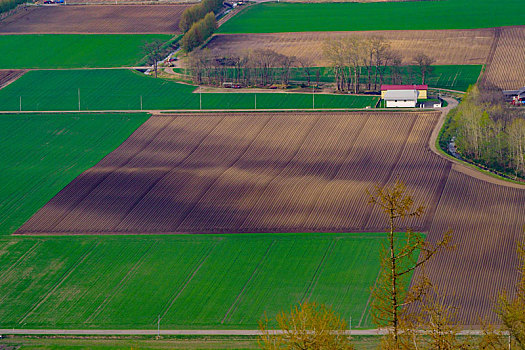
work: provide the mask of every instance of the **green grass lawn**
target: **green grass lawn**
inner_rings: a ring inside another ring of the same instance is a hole
[[[352,327],[371,327],[367,304],[372,286],[379,272],[379,249],[386,239],[386,234],[363,234],[254,234],[230,235],[121,236],[43,237],[5,237],[0,239],[0,293],[3,306],[0,310],[0,328],[125,328],[148,329],[156,327],[158,314],[163,329],[255,329],[265,312],[271,319],[281,310],[288,310],[295,303],[308,300],[329,304],[346,319],[352,317]]]
[[[440,1],[386,2],[368,3],[265,3],[250,7],[221,26],[219,33],[266,33],[289,32],[326,31],[401,30],[432,29],[458,29],[487,28],[500,26],[525,25],[525,17],[522,11],[512,9],[520,9],[524,6],[522,0],[506,0],[503,6],[500,0],[442,0]]]
[[[167,42],[172,36],[159,34],[151,35],[85,35],[49,34],[47,35],[0,35],[0,69],[45,68],[117,67],[136,65],[144,56],[143,46],[145,42],[157,39]]]
[[[79,174],[95,164],[107,154],[112,151],[147,119],[147,114],[65,114],[61,115],[0,115],[0,146],[2,150],[0,154],[0,200],[0,235],[11,234],[32,215]]]
[[[192,93],[196,86],[177,83],[169,80],[157,79],[129,70],[60,70],[58,71],[30,71],[16,81],[0,91],[0,111],[19,111],[21,101],[22,111],[52,111],[79,110],[79,93],[81,111],[96,110],[140,110],[142,105],[143,110],[180,109],[200,109],[199,94]],[[312,108],[312,94],[282,93],[261,93],[256,96],[252,93],[202,93],[202,109],[253,109],[257,101],[257,109],[271,109]],[[315,108],[362,108],[375,105],[378,97],[341,95],[315,95]]]

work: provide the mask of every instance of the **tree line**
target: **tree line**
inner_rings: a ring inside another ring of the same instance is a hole
[[[368,39],[354,38],[344,38],[326,41],[323,45],[323,54],[330,63],[328,69],[332,75],[336,91],[358,93],[364,90],[377,92],[382,84],[424,83],[432,70],[433,59],[423,54],[415,55],[413,63],[417,65],[421,78],[419,82],[412,67],[402,67],[402,58],[400,54],[390,49],[389,43],[381,37],[373,37]],[[192,51],[188,58],[188,71],[194,83],[200,84],[220,86],[226,82],[247,86],[255,86],[266,87],[271,85],[280,84],[286,86],[300,74],[300,79],[307,87],[314,83],[318,86],[321,78],[326,72],[322,67],[313,67],[313,61],[307,57],[298,57],[281,54],[269,49],[258,49],[242,53],[215,54],[206,49]]]
[[[443,149],[448,149],[448,144],[454,136],[457,153],[466,159],[490,168],[502,173],[508,174],[515,178],[525,178],[525,110],[512,107],[504,101],[502,91],[495,87],[486,85],[481,87],[472,86],[456,109],[451,111],[450,118],[447,122],[445,130],[440,140]]]
[[[215,14],[219,12],[223,5],[223,0],[204,0],[200,3],[192,6],[188,8],[182,13],[179,25],[184,34],[181,40],[181,48],[187,52],[191,51],[202,44],[214,33],[217,28],[217,24]]]
[[[421,206],[416,206],[410,193],[401,181],[389,186],[376,186],[372,191],[368,192],[369,204],[380,209],[385,214],[387,230],[387,244],[383,246],[380,258],[381,270],[376,285],[372,287],[371,304],[371,313],[374,324],[386,331],[378,348],[392,350],[412,350],[423,349],[428,350],[479,349],[488,350],[525,349],[525,252],[523,243],[518,245],[518,255],[522,261],[519,270],[521,278],[516,287],[516,294],[514,298],[502,291],[495,304],[495,310],[502,324],[501,330],[481,320],[482,326],[481,335],[477,337],[460,336],[460,328],[455,322],[459,310],[445,303],[439,288],[425,274],[424,265],[445,249],[454,249],[451,232],[445,232],[442,239],[433,244],[426,242],[423,236],[408,230],[404,238],[399,237],[400,224],[407,218],[421,216],[425,209]],[[260,335],[258,341],[261,349],[271,350],[340,349],[350,350],[355,348],[353,340],[348,333],[348,324],[330,306],[307,301],[291,308],[290,312],[283,311],[275,317],[276,329],[272,329],[266,316],[259,324]],[[406,288],[414,270],[419,272],[412,282],[410,288]]]
[[[337,90],[342,92],[347,91],[358,94],[363,86],[367,90],[373,90],[377,91],[378,87],[386,82],[387,72],[390,71],[390,84],[403,84],[403,76],[401,73],[401,66],[403,62],[401,54],[391,49],[389,42],[382,37],[377,36],[369,38],[347,37],[326,40],[323,44],[323,55],[329,62],[329,64],[334,73],[334,82]],[[428,75],[432,70],[431,65],[435,60],[422,53],[418,53],[412,60],[419,68],[421,76],[421,84],[425,84],[426,79]],[[364,76],[364,85],[362,82]]]

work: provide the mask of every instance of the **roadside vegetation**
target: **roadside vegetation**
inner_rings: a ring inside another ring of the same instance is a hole
[[[403,30],[436,29],[466,29],[521,25],[525,24],[522,13],[518,11],[508,11],[512,8],[521,8],[522,0],[509,0],[505,2],[505,6],[501,6],[501,2],[497,0],[444,0],[438,2],[430,1],[375,2],[371,3],[263,3],[246,9],[220,27],[220,33],[267,33],[325,31]]]
[[[326,55],[331,63],[331,67],[312,67],[312,61],[282,54],[266,49],[258,49],[241,54],[219,55],[207,49],[193,51],[187,58],[188,68],[176,70],[180,73],[187,73],[194,84],[216,86],[264,87],[285,88],[291,86],[309,87],[330,84],[339,92],[362,92],[379,91],[382,84],[418,84],[427,83],[430,87],[466,91],[469,85],[476,84],[482,65],[454,65],[436,66],[428,64],[418,65],[414,59],[411,65],[406,65],[396,53],[388,50],[381,43],[379,47],[360,44],[360,49],[356,54],[345,45],[337,42],[327,42]]]
[[[504,176],[516,179],[525,179],[525,111],[521,108],[512,107],[503,100],[503,95],[500,89],[490,86],[473,86],[468,91],[457,108],[451,111],[440,139],[440,145],[443,150],[450,152],[449,144],[453,140],[456,148],[455,152],[460,155],[462,159],[492,170]]]
[[[3,13],[7,12],[15,8],[19,5],[30,1],[28,0],[0,0],[0,15]]]

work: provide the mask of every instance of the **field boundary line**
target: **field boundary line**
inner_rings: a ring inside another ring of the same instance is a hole
[[[243,287],[221,321],[221,325],[222,324],[230,319],[232,314],[237,310],[238,303],[242,297],[242,295],[246,289],[248,285],[255,277],[259,275],[260,270],[259,269],[262,264],[269,254],[270,250],[275,245],[275,240],[272,240],[271,244],[268,247],[265,253],[258,263],[256,267],[249,278],[245,283]]]
[[[249,142],[241,151],[235,160],[232,161],[206,188],[199,197],[199,198],[195,200],[192,206],[184,215],[177,225],[177,230],[191,214],[195,209],[200,201],[205,197],[208,192],[219,180],[225,173],[237,164],[252,146],[273,118],[272,117],[268,117],[266,122],[263,123],[260,128],[254,136]]]
[[[139,259],[130,269],[126,274],[112,290],[110,294],[106,297],[93,313],[84,321],[84,325],[85,324],[90,322],[101,313],[113,298],[117,292],[119,292],[125,284],[129,279],[142,264],[145,257],[158,242],[156,239],[144,252]]]
[[[369,305],[372,298],[372,292],[376,287],[380,277],[381,273],[381,269],[380,267],[374,284],[370,292],[370,294],[364,309],[362,313],[361,317],[357,326],[357,327],[361,327],[362,322],[367,310]],[[367,318],[368,320],[368,314],[365,320],[365,323]]]
[[[331,255],[336,244],[339,240],[335,238],[331,240],[331,241],[326,250],[313,275],[311,280],[301,300],[301,305],[304,301],[309,302],[311,295],[317,284],[320,277],[321,272],[327,257]]]
[[[198,266],[193,270],[191,275],[187,277],[183,284],[182,288],[180,288],[178,292],[171,300],[165,310],[161,315],[159,319],[159,323],[163,319],[170,309],[179,296],[180,296],[187,286],[192,280],[193,278],[204,264],[213,251],[217,246],[219,242],[218,240],[214,245],[209,248],[207,254],[198,262]]]
[[[77,198],[71,206],[72,209],[76,207],[83,201],[100,185],[110,176],[114,174],[117,170],[125,166],[131,162],[136,156],[142,152],[153,142],[160,132],[164,130],[166,126],[164,126],[149,139],[149,142],[146,142],[143,147],[142,147],[134,153],[129,155],[129,156],[124,163],[117,167],[110,167],[108,172],[101,176],[100,180],[93,184],[91,188],[83,197]],[[93,166],[80,174],[63,189],[56,194],[53,198],[59,195],[66,187],[71,185],[76,179],[87,172],[92,172],[97,173],[97,165],[107,158],[110,154],[114,152],[131,139],[138,129],[142,128],[149,121],[151,117],[142,124],[125,140],[116,148],[111,152],[109,153]],[[70,210],[63,212],[60,218],[50,229],[52,233],[55,229],[62,221],[66,217],[70,214]]]
[[[100,242],[97,242],[91,246],[86,253],[85,252],[78,261],[67,271],[65,273],[60,279],[44,297],[35,305],[22,317],[18,323],[21,324],[45,302],[67,279],[92,253],[96,247],[100,245]]]
[[[320,121],[321,117],[318,115],[316,119],[312,123],[312,124],[307,130],[299,143],[297,149],[293,153],[287,162],[273,178],[269,181],[267,183],[264,187],[260,192],[261,194],[248,213],[245,217],[243,221],[239,226],[239,228],[245,227],[246,222],[253,212],[258,205],[261,199],[268,188],[289,166],[292,161],[297,157],[297,155],[304,145],[304,144],[315,127]]]

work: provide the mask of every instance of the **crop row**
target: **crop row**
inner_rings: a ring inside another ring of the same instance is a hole
[[[418,199],[425,200],[430,207],[435,207],[436,195],[448,172],[445,162],[432,155],[426,147],[427,137],[439,114],[428,113],[363,113],[271,115],[267,114],[249,115],[156,116],[150,119],[116,150],[96,166],[78,177],[19,229],[18,233],[111,233],[212,232],[364,230],[382,229],[383,225],[377,216],[368,224],[373,211],[367,205],[366,190],[374,185],[400,180],[414,185]],[[427,215],[415,223],[415,228],[424,230],[429,221]]]

